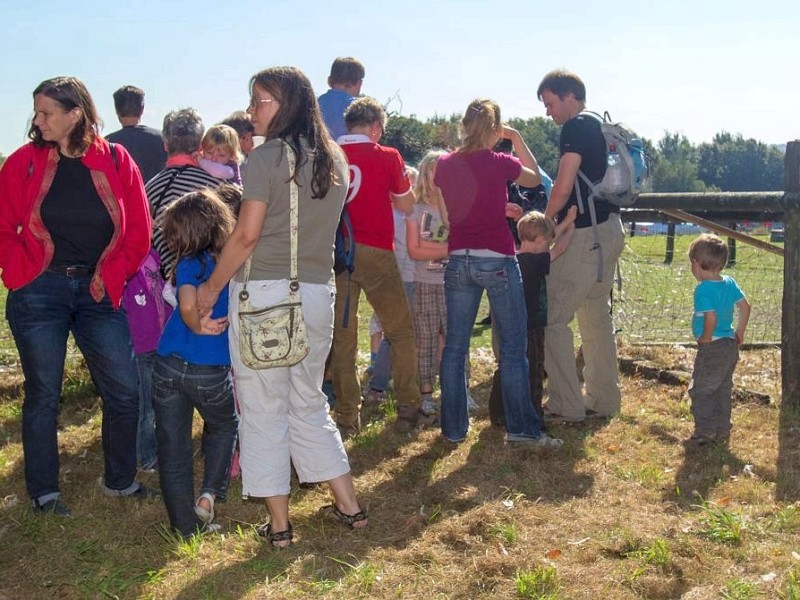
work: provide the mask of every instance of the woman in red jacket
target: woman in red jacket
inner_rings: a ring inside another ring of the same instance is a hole
[[[126,318],[119,308],[125,281],[134,274],[149,248],[151,227],[147,202],[138,168],[122,146],[111,147],[99,134],[100,122],[91,98],[82,81],[72,77],[59,77],[42,82],[33,92],[34,116],[28,135],[32,141],[10,155],[0,171],[0,265],[3,283],[9,290],[5,312],[17,347],[25,379],[22,424],[26,484],[36,512],[70,515],[61,497],[58,479],[57,423],[68,334],[73,336],[84,357],[102,400],[103,418],[102,435],[105,463],[103,490],[109,496],[146,497],[152,493],[135,481],[138,410],[137,375]]]

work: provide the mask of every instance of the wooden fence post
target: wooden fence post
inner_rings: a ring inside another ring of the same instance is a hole
[[[782,304],[782,401],[784,405],[800,408],[800,207],[797,202],[789,200],[785,202],[784,223],[785,240],[784,269],[784,282]],[[800,139],[787,144],[785,159],[785,190],[787,194],[800,192]]]
[[[676,227],[676,223],[671,219],[667,224],[666,247],[665,257],[664,264],[672,264],[674,256],[675,236]]]

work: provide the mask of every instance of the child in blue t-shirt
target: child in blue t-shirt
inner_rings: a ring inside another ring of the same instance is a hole
[[[692,273],[699,282],[695,289],[692,329],[698,345],[691,384],[688,392],[692,401],[691,410],[695,420],[695,432],[687,442],[691,445],[702,446],[714,442],[727,444],[731,429],[731,396],[733,383],[732,376],[738,360],[738,347],[742,344],[750,313],[750,305],[738,285],[731,277],[719,274],[729,259],[727,245],[717,235],[703,234],[693,241],[688,249]],[[733,326],[734,306],[738,311],[738,322],[735,330]]]
[[[233,213],[214,191],[204,189],[183,196],[168,207],[161,218],[161,226],[168,245],[177,257],[175,271],[171,277],[177,290],[178,306],[169,319],[159,342],[153,376],[153,402],[155,411],[161,488],[171,525],[186,538],[199,531],[215,530],[213,522],[215,501],[224,499],[227,493],[229,474],[237,427],[230,367],[227,330],[228,290],[222,292],[209,317],[199,318],[196,301],[197,287],[207,280],[234,225]],[[193,471],[192,422],[195,407],[204,420],[202,447],[204,458],[204,474],[199,497],[195,500]]]

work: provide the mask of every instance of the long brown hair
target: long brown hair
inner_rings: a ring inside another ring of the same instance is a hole
[[[98,116],[94,103],[87,89],[81,80],[75,77],[57,77],[43,81],[37,86],[32,94],[34,98],[40,94],[48,97],[59,103],[66,112],[78,108],[82,116],[69,135],[68,151],[75,155],[82,155],[100,134],[102,122]],[[54,146],[58,143],[45,141],[38,127],[32,122],[28,132],[28,136],[36,146]]]
[[[300,138],[305,138],[313,160],[311,191],[313,198],[324,198],[335,181],[334,162],[333,154],[337,151],[324,123],[315,94],[308,78],[296,67],[272,67],[259,72],[251,78],[249,86],[252,95],[254,86],[258,86],[271,94],[279,103],[278,109],[271,121],[265,136],[267,140],[280,138],[287,142],[294,152],[297,159],[295,172],[290,175],[298,183],[297,169],[306,163],[309,158],[303,150]]]
[[[235,218],[231,209],[227,206],[216,192],[206,187],[194,192],[188,193],[180,197],[167,207],[160,217],[159,224],[163,232],[167,246],[176,256],[176,265],[181,259],[189,257],[200,257],[207,251],[217,260],[235,224]],[[174,272],[171,276],[174,281]],[[209,266],[204,264],[204,269]]]

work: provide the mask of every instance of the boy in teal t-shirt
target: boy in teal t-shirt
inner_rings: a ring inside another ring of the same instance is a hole
[[[691,243],[689,251],[692,273],[699,282],[694,293],[694,311],[692,321],[692,329],[698,345],[691,385],[688,391],[692,401],[691,410],[695,420],[695,432],[687,443],[700,446],[713,442],[727,443],[731,429],[731,396],[733,383],[732,376],[738,360],[738,347],[742,344],[750,313],[750,305],[738,285],[731,277],[720,274],[728,259],[727,245],[717,235],[703,234]],[[733,327],[734,307],[739,311],[737,328]]]

